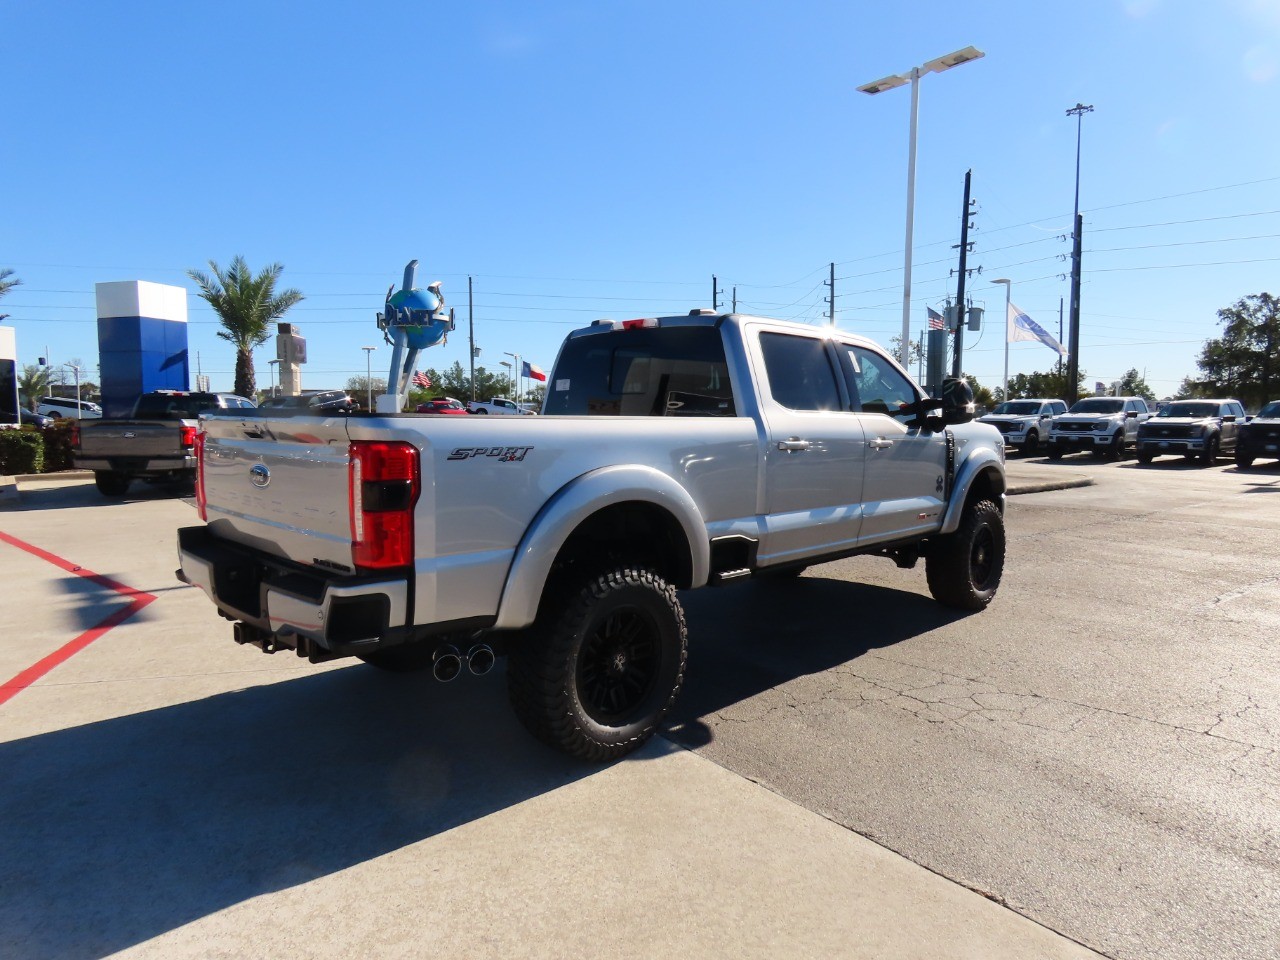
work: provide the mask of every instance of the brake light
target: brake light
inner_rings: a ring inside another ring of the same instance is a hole
[[[199,431],[197,427],[183,424],[180,428],[180,443],[183,448],[194,448],[196,444],[196,439]]]
[[[207,521],[207,500],[205,482],[205,455],[206,435],[202,432],[196,432],[192,443],[197,461],[195,492],[196,507],[201,521]],[[184,431],[191,428],[183,427]]]
[[[358,568],[379,569],[411,565],[414,554],[414,509],[420,493],[420,459],[418,449],[407,442],[353,441],[349,449],[349,510],[351,527],[353,564]]]
[[[70,443],[72,447],[78,449],[80,445],[80,430],[78,422],[73,421],[70,430]]]
[[[657,328],[659,323],[657,318],[643,318],[641,319],[634,319],[622,321],[622,329],[627,330],[646,328]]]

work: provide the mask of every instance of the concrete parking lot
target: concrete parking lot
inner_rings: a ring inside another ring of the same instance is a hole
[[[502,671],[445,685],[342,662],[323,666],[237,647],[202,595],[174,580],[174,529],[196,519],[187,502],[141,486],[126,502],[105,502],[86,480],[21,483],[21,503],[0,510],[0,616],[7,628],[0,649],[0,813],[7,828],[0,854],[0,921],[13,957],[184,956],[664,956],[1123,957],[1273,957],[1280,938],[1280,655],[1273,640],[1280,624],[1279,470],[1066,461],[1014,461],[1009,468],[1029,486],[1089,474],[1096,485],[1010,498],[1010,555],[1000,596],[985,614],[961,618],[929,601],[922,573],[863,558],[815,568],[793,584],[752,583],[686,594],[691,640],[689,683],[665,736],[620,765],[584,768],[526,737],[506,707]]]

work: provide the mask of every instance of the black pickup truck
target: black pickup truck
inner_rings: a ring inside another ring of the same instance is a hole
[[[133,480],[194,482],[196,465],[195,444],[200,413],[209,410],[257,409],[254,402],[234,394],[164,390],[140,395],[129,418],[81,421],[73,439],[73,461],[76,468],[93,470],[98,490],[105,496],[122,496]]]

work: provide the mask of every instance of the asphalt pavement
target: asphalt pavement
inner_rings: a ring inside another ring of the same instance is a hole
[[[123,501],[105,501],[85,478],[19,481],[20,497],[0,509],[0,618],[6,626],[0,657],[0,796],[0,922],[7,956],[25,960],[103,957],[707,957],[1074,958],[1096,953],[1001,904],[998,895],[959,884],[728,766],[660,737],[623,763],[584,767],[527,737],[506,706],[501,670],[447,686],[344,662],[323,666],[237,647],[204,596],[174,580],[174,530],[196,519],[188,503],[142,486]]]

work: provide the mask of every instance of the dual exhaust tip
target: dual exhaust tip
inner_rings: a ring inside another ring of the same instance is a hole
[[[488,644],[479,643],[471,646],[464,656],[454,645],[442,645],[434,651],[432,661],[432,674],[437,681],[444,682],[452,681],[461,674],[464,664],[473,675],[482,676],[492,670],[496,659],[492,649]]]

